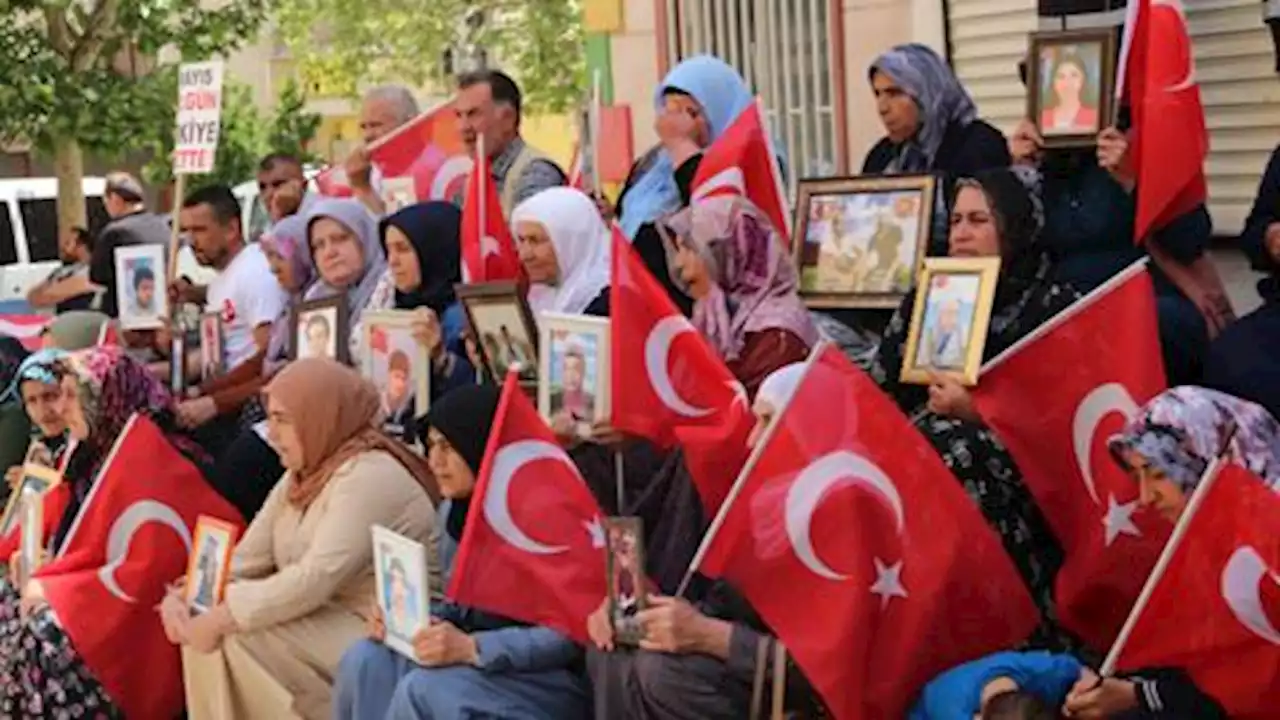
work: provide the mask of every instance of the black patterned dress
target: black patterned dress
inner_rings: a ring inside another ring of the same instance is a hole
[[[915,295],[911,290],[887,326],[879,350],[867,370],[898,404],[935,448],[1001,539],[1008,556],[1013,560],[1041,614],[1041,623],[1027,643],[1032,647],[1069,652],[1082,652],[1083,644],[1058,624],[1053,593],[1054,580],[1063,560],[1063,551],[1026,486],[1014,461],[998,438],[982,425],[941,416],[926,410],[928,395],[926,386],[902,384],[899,379]],[[1073,288],[1049,281],[1050,260],[1042,255],[1024,275],[1006,274],[999,281],[984,354],[989,360],[1081,297]]]
[[[7,568],[0,568],[0,718],[48,718],[54,720],[106,720],[123,718],[123,714],[114,706],[107,693],[80,658],[51,608],[42,606],[27,617],[20,616],[20,596],[7,577]]]

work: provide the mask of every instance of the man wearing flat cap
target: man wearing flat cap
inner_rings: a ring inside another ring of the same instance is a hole
[[[114,172],[107,175],[103,200],[105,208],[111,220],[103,229],[95,244],[90,264],[90,281],[106,289],[102,296],[102,311],[114,319],[118,317],[115,262],[114,257],[116,248],[153,243],[167,246],[171,232],[164,218],[147,211],[143,189],[138,180],[128,173]]]

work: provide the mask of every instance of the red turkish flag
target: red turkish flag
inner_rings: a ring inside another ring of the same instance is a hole
[[[1137,209],[1134,241],[1141,243],[1148,234],[1206,201],[1207,193],[1204,165],[1210,147],[1189,33],[1181,0],[1132,0],[1127,9],[1125,36],[1121,51],[1119,80],[1131,108],[1132,128],[1130,155],[1136,175]]]
[[[695,200],[728,192],[745,196],[768,216],[789,247],[792,234],[789,206],[772,141],[767,132],[759,100],[742,112],[728,128],[704,151],[692,184],[692,195]]]
[[[205,513],[241,527],[240,514],[210,487],[198,469],[169,443],[156,424],[136,414],[122,433],[69,532],[58,557],[37,572],[46,597],[83,660],[127,717],[168,718],[180,713],[185,703],[179,649],[167,641],[155,607],[164,595],[166,584],[185,574],[197,517]]]
[[[468,177],[462,210],[461,239],[464,279],[468,283],[514,280],[520,276],[521,267],[513,239],[504,216],[498,191],[488,159],[478,150],[475,167]]]
[[[1110,648],[1170,531],[1169,522],[1137,506],[1138,487],[1111,458],[1105,442],[1146,402],[1166,388],[1151,279],[1140,265],[1083,299],[1041,328],[1044,333],[985,368],[973,395],[977,409],[1014,458],[1026,484],[1063,547],[1065,559],[1056,582],[1057,611],[1062,624],[1099,651]]]
[[[837,718],[903,718],[919,689],[941,671],[1023,641],[1038,622],[1037,612],[1014,565],[976,507],[936,453],[889,398],[833,345],[824,345],[811,364],[753,466],[746,473],[708,553],[702,571],[720,574],[739,589],[781,640]]]
[[[47,490],[43,497],[42,517],[43,521],[41,540],[42,546],[48,546],[71,499],[70,485],[60,484]],[[15,516],[12,520],[12,525],[7,533],[0,537],[0,558],[8,558],[20,549],[22,514],[19,507],[15,507]],[[77,440],[69,439],[57,457],[56,470],[63,474],[77,444]]]
[[[1200,688],[1219,701],[1232,719],[1243,720],[1273,720],[1280,705],[1280,590],[1280,544],[1275,533],[1280,524],[1280,497],[1247,469],[1233,463],[1224,467],[1188,524],[1188,528],[1121,653],[1118,666],[1126,671],[1154,667],[1177,667],[1186,670]]]
[[[27,350],[32,351],[40,349],[42,342],[42,335],[50,321],[50,317],[39,315],[0,315],[0,335],[6,335],[16,338]]]
[[[449,102],[426,111],[369,146],[370,161],[382,176],[383,200],[391,206],[402,205],[405,193],[419,201],[452,199],[471,168],[471,160],[466,154],[457,125],[453,104]],[[343,166],[331,166],[315,177],[317,187],[323,195],[346,197],[353,194]]]
[[[581,643],[587,643],[586,618],[599,607],[606,594],[605,538],[598,504],[579,472],[521,388],[514,372],[506,380],[455,562],[448,594],[453,601],[531,624],[550,627]]]
[[[610,315],[612,399],[612,424],[615,429],[648,439],[662,447],[684,446],[687,465],[708,511],[715,513],[745,460],[745,440],[754,419],[747,406],[746,391],[699,332],[684,317],[631,247],[616,224],[613,228],[612,276],[610,290]]]

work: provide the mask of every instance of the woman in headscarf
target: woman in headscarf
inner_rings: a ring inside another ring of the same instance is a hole
[[[384,219],[381,224],[381,240],[394,290],[392,307],[396,310],[413,311],[416,316],[414,335],[416,340],[428,349],[431,360],[431,399],[439,398],[454,387],[475,381],[474,369],[467,359],[463,336],[465,314],[455,296],[455,286],[461,282],[461,212],[449,202],[428,202],[408,206]],[[412,427],[405,427],[403,435],[408,441],[416,433]]]
[[[576,188],[563,187],[547,189],[529,198],[514,209],[511,219],[521,262],[529,279],[528,303],[536,318],[542,312],[608,316],[612,237],[591,199]]]
[[[346,309],[349,337],[337,339],[350,345],[352,364],[358,367],[363,357],[360,344],[362,314],[368,308],[380,309],[386,307],[386,298],[375,298],[375,289],[388,287],[386,277],[386,262],[379,244],[377,222],[359,201],[347,199],[328,199],[315,202],[307,221],[308,247],[318,276],[303,296],[306,301],[341,296]]]
[[[28,356],[19,367],[11,385],[0,400],[8,404],[16,397],[35,432],[27,432],[28,451],[24,453],[23,462],[38,461],[55,468],[66,446],[66,425],[65,408],[68,391],[63,381],[72,374],[66,353],[53,349],[45,349]],[[11,466],[6,474],[9,488],[13,488],[21,475],[21,463]]]
[[[748,200],[734,195],[704,199],[664,221],[676,233],[669,248],[673,278],[694,300],[692,323],[707,339],[753,398],[765,376],[787,364],[805,359],[818,338],[817,331],[798,294],[798,276],[779,236],[766,216]]]
[[[1259,405],[1209,389],[1185,386],[1168,389],[1148,402],[1108,443],[1113,458],[1140,487],[1139,504],[1176,522],[1212,462],[1219,456],[1248,468],[1274,491],[1280,492],[1280,423]],[[1160,718],[1170,720],[1219,720],[1228,716],[1217,700],[1199,688],[1182,668],[1144,668],[1128,674],[1099,680],[1096,674],[1088,670],[1068,696],[1064,707],[1072,717]]]
[[[1007,167],[1011,162],[1005,137],[999,130],[977,117],[977,108],[953,71],[937,53],[925,45],[913,43],[896,46],[878,57],[869,67],[868,76],[887,135],[868,152],[863,165],[863,173],[905,174],[936,173],[942,178],[939,207],[945,209],[934,223],[943,230],[934,234],[931,254],[946,254],[945,211],[952,195],[951,188],[956,179],[970,176],[983,169]]]
[[[1001,442],[978,420],[969,392],[952,377],[938,374],[931,385],[907,385],[899,380],[916,292],[909,292],[888,325],[870,372],[883,388],[916,423],[998,533],[1042,613],[1042,625],[1032,639],[1037,646],[1055,649],[1074,648],[1077,642],[1057,626],[1052,590],[1053,580],[1062,561],[1062,551],[1025,486],[1016,466]],[[988,170],[958,182],[949,235],[949,254],[958,257],[1000,256],[1001,264],[984,352],[985,359],[994,357],[1079,298],[1075,289],[1051,281],[1051,264],[1038,240],[1044,221],[1035,189],[1036,175],[1024,169]]]
[[[531,626],[456,604],[447,598],[432,604],[432,623],[414,635],[415,660],[410,660],[384,645],[386,629],[381,611],[375,608],[367,637],[344,654],[337,683],[334,717],[343,720],[363,720],[367,718],[434,718],[507,717],[534,720],[570,720],[590,717],[587,684],[581,674],[581,649],[553,629]],[[470,505],[501,392],[494,386],[468,385],[449,392],[428,410],[425,440],[431,468],[445,498],[438,519],[445,531],[440,541],[441,574],[448,576],[471,509]]]
[[[655,95],[655,130],[661,143],[641,157],[632,168],[617,205],[616,212],[621,227],[655,278],[659,280],[683,312],[688,315],[694,303],[672,280],[666,269],[664,244],[654,225],[659,219],[688,205],[693,180],[704,149],[717,139],[753,101],[753,94],[739,73],[719,58],[707,54],[686,58],[671,70],[659,85]]]
[[[88,350],[66,357],[75,391],[67,402],[66,420],[69,434],[77,442],[63,466],[63,482],[44,497],[46,507],[66,506],[63,513],[46,524],[54,533],[42,544],[55,554],[62,546],[111,451],[134,413],[141,413],[158,426],[169,443],[193,464],[195,471],[203,471],[209,461],[202,449],[176,426],[173,400],[164,385],[143,365],[115,346]],[[0,603],[0,714],[5,717],[88,716],[123,717],[117,698],[112,698],[74,646],[71,633],[75,619],[64,614],[69,609],[52,606],[45,600],[43,583],[59,576],[59,566],[56,560],[40,569],[21,591],[23,615],[10,603]],[[155,597],[164,591],[162,587],[130,586],[130,592]],[[153,619],[151,611],[140,603],[137,608]],[[123,672],[147,672],[146,667],[139,666]],[[55,503],[53,493],[63,494]]]
[[[193,720],[228,717],[265,718],[301,716],[309,719],[330,718],[331,683],[343,651],[361,637],[374,584],[371,526],[378,524],[428,546],[429,565],[436,567],[431,535],[437,489],[421,459],[374,428],[379,404],[375,388],[353,370],[326,359],[305,359],[288,364],[266,387],[268,438],[287,470],[236,547],[223,602],[194,618],[177,588],[166,597],[161,609],[167,635],[182,647],[188,711]]]

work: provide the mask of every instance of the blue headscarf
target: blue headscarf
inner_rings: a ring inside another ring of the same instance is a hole
[[[872,79],[877,71],[884,73],[916,102],[920,116],[920,126],[915,137],[904,144],[895,169],[902,173],[930,171],[947,130],[952,124],[967,125],[977,117],[976,106],[952,70],[936,52],[922,44],[912,43],[894,47],[877,58],[868,69],[868,80]]]
[[[752,93],[739,73],[721,59],[708,55],[699,55],[684,60],[669,72],[655,92],[655,107],[661,114],[666,90],[676,90],[687,94],[698,102],[707,118],[711,141],[717,139],[754,100]],[[669,156],[663,149],[659,149],[656,158],[627,191],[619,223],[627,237],[633,239],[641,226],[677,209],[680,205],[680,196],[674,175],[675,169]]]
[[[26,356],[13,373],[11,381],[0,397],[0,403],[21,402],[21,386],[23,382],[34,381],[46,384],[59,384],[62,377],[71,371],[64,361],[70,356],[67,352],[56,348],[46,348]]]

